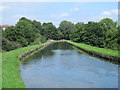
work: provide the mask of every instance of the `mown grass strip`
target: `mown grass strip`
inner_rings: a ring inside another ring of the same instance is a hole
[[[13,50],[9,52],[3,52],[2,55],[3,56],[2,59],[2,77],[3,75],[2,80],[2,88],[25,88],[25,86],[21,78],[20,73],[20,60],[19,62],[18,57],[27,51],[32,50],[30,49],[34,49],[40,46],[42,46],[47,44],[49,43],[45,43],[43,44],[35,45],[22,48],[21,48],[14,50]],[[112,56],[120,57],[118,54],[118,51],[106,49],[104,48],[100,48],[88,45],[81,43],[76,43],[69,40],[59,40],[61,41],[65,41],[74,45],[79,46],[79,47],[89,51],[94,51],[92,52],[100,53],[105,55]],[[57,42],[59,42],[58,40]]]
[[[19,56],[25,52],[38,47],[44,45],[48,43],[44,43],[44,44],[35,45],[22,48],[21,48],[14,50],[13,50],[9,52],[3,52],[2,55],[3,56],[2,61],[2,67],[3,65],[2,72],[2,77],[3,75],[2,80],[2,88],[25,88],[25,86],[21,78],[20,73],[20,61],[18,59]]]
[[[0,90],[2,89],[2,53],[0,51]]]
[[[118,51],[108,49],[104,48],[100,48],[93,46],[88,45],[81,43],[76,43],[69,40],[62,40],[65,41],[79,47],[85,49],[83,50],[91,51],[97,53],[98,53],[109,56],[119,57],[120,59],[120,55],[118,55]]]

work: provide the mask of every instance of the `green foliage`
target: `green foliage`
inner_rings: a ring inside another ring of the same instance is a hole
[[[28,41],[23,37],[19,36],[17,40],[20,44],[21,42],[21,44],[23,47],[28,45]]]
[[[74,28],[74,24],[68,21],[62,21],[60,24],[59,28],[58,28],[61,32],[62,34],[61,39],[70,39],[70,36],[71,32]]]
[[[24,47],[25,46],[29,45],[35,41],[38,37],[36,37],[36,34],[39,34],[41,30],[41,23],[34,20],[35,21],[32,21],[24,17],[22,17],[17,23],[15,26],[16,27],[13,27],[9,28],[4,31],[3,32],[3,37],[11,41],[18,42]],[[44,42],[44,40],[45,40],[42,36]]]
[[[42,34],[42,27],[41,23],[35,20],[33,20],[32,23],[36,29],[38,33]]]
[[[103,19],[98,23],[100,23],[104,25],[105,27],[105,28],[109,29],[113,28],[117,26],[117,22],[115,22],[111,19],[109,18],[105,18]]]
[[[75,26],[75,28],[70,35],[70,39],[73,41],[81,43],[83,43],[94,46],[105,48],[116,50],[118,50],[118,41],[119,43],[118,39],[120,35],[117,34],[119,34],[118,32],[117,23],[112,20],[108,18],[106,18],[104,19],[99,22],[88,22],[87,24],[81,23],[77,23]]]
[[[33,24],[23,20],[20,20],[16,25],[16,29],[17,27],[16,31],[19,32],[17,34],[18,36],[22,36],[24,38],[28,41],[28,45],[29,44],[34,41],[36,32],[37,32],[35,26],[34,28]]]
[[[102,40],[104,40],[103,37],[102,31],[103,32],[101,28],[100,29],[100,25],[96,22],[88,22],[88,24],[80,23],[78,23],[74,26],[76,26],[75,30],[73,30],[71,36],[71,40],[73,40],[73,41],[87,44],[94,46],[102,47],[103,45]]]
[[[70,38],[72,41],[77,42],[81,42],[82,44],[83,40],[83,39],[85,31],[84,28],[85,30],[85,24],[83,23],[77,23],[76,25],[75,23],[75,28],[71,31]]]
[[[0,26],[0,52],[2,52],[2,42],[1,44],[2,40],[2,28]]]
[[[3,47],[2,45],[2,50],[6,50],[7,51],[13,50],[21,47],[21,45],[17,42],[10,41],[4,38],[2,38],[2,43]]]
[[[100,23],[103,28],[104,26],[103,30],[104,28],[104,47],[107,48],[111,49],[118,50],[119,45],[118,44],[118,39],[120,36],[118,32],[117,22],[114,22],[113,20],[109,18],[104,18],[106,19],[102,19],[99,23]]]
[[[119,27],[117,26],[117,22],[115,22],[111,19],[109,18],[105,18],[98,22],[89,22],[86,24],[85,24],[82,22],[80,22],[74,25],[72,22],[68,21],[63,21],[61,22],[59,27],[57,28],[50,22],[41,24],[41,23],[35,20],[32,21],[24,17],[22,17],[17,23],[14,27],[8,28],[4,31],[4,30],[2,31],[3,35],[3,38],[5,38],[10,41],[19,42],[23,47],[26,46],[34,44],[42,43],[46,41],[47,40],[51,39],[56,40],[64,39],[71,40],[75,42],[83,43],[94,46],[116,50],[118,50],[119,46],[119,40],[120,36],[118,32]]]
[[[59,36],[58,33],[59,35],[59,33],[56,27],[50,22],[48,23],[43,23],[42,28],[42,36],[43,34],[46,38],[48,41],[48,39],[52,39],[57,40]]]
[[[45,42],[46,40],[47,39],[43,36],[37,33],[36,36],[36,38],[32,44],[32,45],[36,44],[40,44]]]

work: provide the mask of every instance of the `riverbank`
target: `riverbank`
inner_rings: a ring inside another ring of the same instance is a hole
[[[93,46],[88,45],[81,43],[76,43],[69,40],[61,40],[59,41],[63,41],[68,43],[82,51],[90,55],[97,56],[97,57],[105,59],[111,61],[115,61],[116,63],[120,62],[120,56],[117,54],[119,54],[118,51],[108,49],[104,48],[100,48]]]
[[[40,49],[44,47],[42,46],[46,46],[50,43],[52,42],[45,42],[47,43],[35,45],[22,48],[21,48],[7,52],[3,52],[2,55],[3,56],[2,61],[2,76],[3,74],[2,81],[2,87],[5,88],[25,88],[24,82],[22,81],[20,73],[20,60],[18,60],[23,58],[21,57],[24,57],[39,50]],[[120,56],[118,55],[118,51],[111,50],[103,48],[100,48],[84,44],[80,43],[76,43],[69,40],[59,40],[57,41],[52,41],[55,42],[63,42],[63,41],[68,43],[77,48],[89,54],[93,54],[103,58],[108,58],[110,60],[120,60]]]
[[[37,48],[38,50],[38,46],[40,50],[40,47],[44,46],[50,43],[46,42],[47,43],[37,45],[30,46],[21,48],[7,52],[3,52],[2,55],[3,59],[2,57],[2,67],[3,65],[2,70],[2,88],[25,88],[24,82],[22,81],[20,73],[20,61],[19,59],[21,55],[25,55],[26,52],[29,52],[36,49]]]
[[[0,51],[0,90],[2,89],[2,53]]]

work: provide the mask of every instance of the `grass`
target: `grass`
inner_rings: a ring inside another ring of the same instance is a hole
[[[2,81],[2,89],[3,88],[25,88],[24,82],[22,80],[20,73],[20,61],[18,59],[19,56],[25,52],[38,47],[44,45],[48,43],[44,43],[44,44],[35,45],[22,48],[21,48],[14,50],[13,50],[9,52],[3,52],[2,55],[3,56],[2,59],[2,63],[0,63],[0,66],[2,66],[2,80],[1,79],[0,77],[0,81]],[[96,46],[92,46],[81,43],[76,43],[69,40],[59,40],[61,41],[65,41],[72,44],[84,49],[88,51],[92,51],[98,53],[110,56],[120,57],[118,54],[118,51],[108,49],[95,47]],[[57,42],[59,42],[58,40]],[[1,52],[0,54],[1,56]]]
[[[112,50],[104,48],[100,48],[93,46],[88,45],[81,43],[76,43],[69,40],[62,40],[65,41],[79,47],[85,50],[90,51],[97,53],[98,53],[109,56],[120,57],[120,55],[118,55],[118,51],[114,50]]]
[[[21,78],[20,73],[20,60],[19,62],[18,57],[26,51],[28,51],[35,48],[46,44],[46,43],[43,44],[35,45],[22,48],[21,48],[14,50],[13,50],[9,52],[3,52],[2,55],[3,56],[2,61],[2,67],[3,65],[2,70],[2,76],[3,74],[2,81],[2,88],[25,88],[25,86]]]
[[[2,53],[0,51],[0,90],[1,90],[2,86]]]

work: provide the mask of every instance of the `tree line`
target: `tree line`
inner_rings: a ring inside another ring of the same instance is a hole
[[[2,49],[6,51],[8,51],[22,47],[27,47],[25,46],[31,45],[43,43],[50,39],[57,40],[65,39],[80,43],[84,43],[89,45],[98,47],[102,48],[106,48],[116,50],[118,50],[120,41],[120,33],[118,33],[118,31],[120,28],[120,26],[117,25],[117,22],[109,18],[105,18],[101,20],[98,22],[89,21],[88,23],[79,22],[75,24],[69,21],[62,21],[57,29],[55,26],[52,22],[45,23],[41,24],[41,22],[34,20],[33,21],[28,19],[24,17],[22,17],[17,23],[14,27],[7,28],[6,30],[2,30]]]

